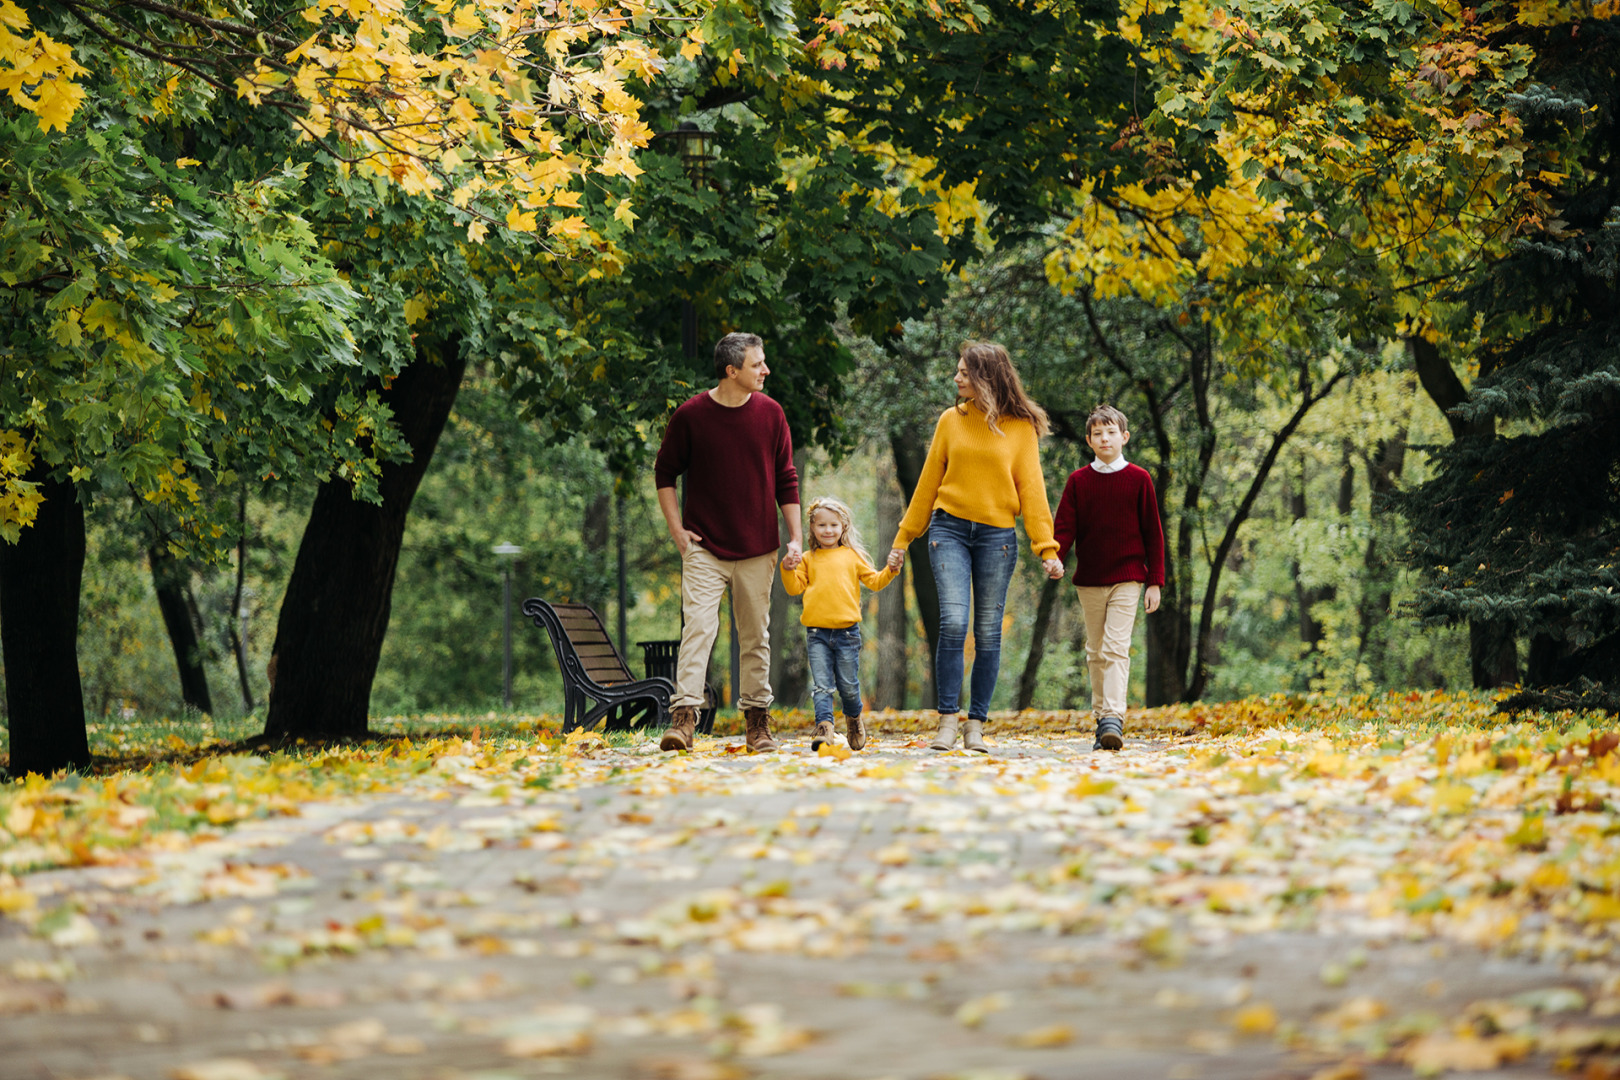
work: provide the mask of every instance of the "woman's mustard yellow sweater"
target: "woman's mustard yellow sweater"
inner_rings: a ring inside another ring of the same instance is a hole
[[[1002,417],[998,422],[1003,435],[990,430],[984,412],[970,403],[947,409],[939,419],[924,467],[893,544],[902,549],[927,529],[930,515],[936,508],[963,519],[997,527],[1011,527],[1021,515],[1033,552],[1042,559],[1054,557],[1058,549],[1038,451],[1038,436],[1027,420]]]
[[[850,547],[839,546],[831,548],[816,548],[806,552],[796,569],[782,568],[783,585],[790,596],[805,594],[801,623],[808,627],[843,629],[862,621],[860,586],[864,584],[873,591],[881,590],[894,579],[898,571],[874,569]]]

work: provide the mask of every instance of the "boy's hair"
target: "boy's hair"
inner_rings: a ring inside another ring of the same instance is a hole
[[[998,435],[1003,434],[998,422],[1001,417],[1008,416],[1027,420],[1034,428],[1037,436],[1045,436],[1049,430],[1049,419],[1044,409],[1027,396],[1006,347],[996,343],[966,342],[961,346],[959,355],[974,391],[976,404],[985,412],[989,428]]]
[[[839,521],[843,528],[838,546],[850,547],[864,561],[870,564],[872,559],[862,543],[859,534],[854,525],[852,512],[846,504],[836,498],[823,496],[812,500],[807,511],[807,520],[812,524],[811,539],[811,550],[816,550],[820,545],[815,539],[813,529],[814,515],[819,510],[825,510],[833,514]]]
[[[1121,433],[1129,432],[1128,421],[1124,413],[1112,405],[1102,404],[1093,409],[1088,417],[1085,430],[1088,439],[1094,426],[1111,424],[1115,425]]]
[[[763,341],[760,336],[751,333],[733,332],[722,337],[716,346],[714,354],[715,374],[717,378],[723,380],[728,377],[727,367],[744,368],[746,351],[751,348],[763,348]]]

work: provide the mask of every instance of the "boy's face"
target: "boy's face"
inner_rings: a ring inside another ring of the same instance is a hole
[[[1087,442],[1100,462],[1104,464],[1111,464],[1119,458],[1129,438],[1129,431],[1122,431],[1115,423],[1097,423],[1088,430]]]

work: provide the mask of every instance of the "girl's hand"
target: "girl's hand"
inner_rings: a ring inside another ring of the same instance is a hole
[[[1048,577],[1053,580],[1061,579],[1064,575],[1064,563],[1057,558],[1054,557],[1043,560],[1042,565]]]
[[[889,570],[899,570],[903,564],[905,556],[904,550],[899,548],[893,548],[889,554],[886,565]]]

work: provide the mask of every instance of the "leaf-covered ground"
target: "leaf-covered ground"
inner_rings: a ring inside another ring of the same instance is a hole
[[[733,731],[676,756],[640,734],[557,734],[555,721],[380,721],[391,737],[361,746],[247,755],[153,729],[117,744],[101,733],[97,774],[0,788],[0,1023],[8,1031],[1,1075],[211,1080],[389,1075],[492,1080],[556,1073],[636,1077],[1314,1077],[1318,1080],[1495,1070],[1500,1075],[1620,1076],[1620,968],[1613,953],[1620,910],[1620,739],[1597,718],[1565,714],[1506,721],[1479,697],[1416,694],[1350,699],[1287,697],[1150,711],[1134,719],[1125,752],[1096,754],[1072,713],[997,717],[990,757],[926,750],[926,714],[876,714],[871,747],[811,755],[803,716],[787,718],[783,753],[749,757]]]

